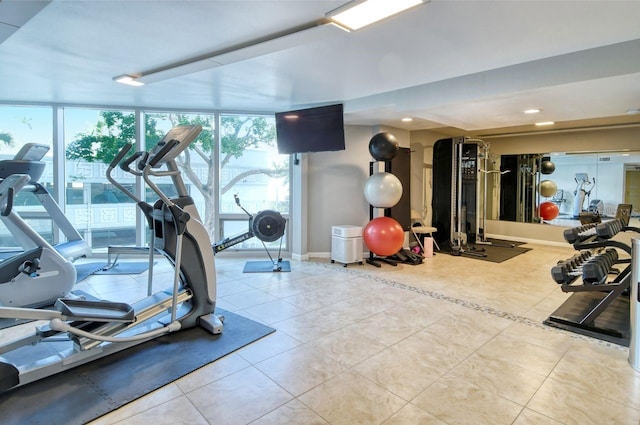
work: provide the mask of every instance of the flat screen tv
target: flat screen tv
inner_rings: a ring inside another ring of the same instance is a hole
[[[279,113],[275,113],[278,153],[283,154],[345,150],[345,143],[343,113],[343,104],[332,105]]]

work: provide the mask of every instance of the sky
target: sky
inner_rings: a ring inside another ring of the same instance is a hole
[[[52,107],[24,106],[8,106],[0,105],[0,132],[8,132],[14,138],[14,147],[8,147],[4,144],[0,145],[1,155],[14,155],[25,143],[40,143],[52,146]],[[68,108],[65,115],[65,139],[69,140],[77,134],[85,131],[94,126],[98,119],[99,109]],[[53,156],[52,149],[46,156]]]

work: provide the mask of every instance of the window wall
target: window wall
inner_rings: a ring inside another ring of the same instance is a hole
[[[42,159],[45,164],[44,172],[38,181],[51,191],[53,190],[53,152],[52,145],[53,123],[52,108],[39,106],[20,106],[0,105],[0,160],[13,159],[23,146],[29,143],[36,143],[45,145],[50,148]],[[14,203],[14,208],[27,222],[35,230],[49,242],[54,242],[54,233],[52,221],[34,194],[28,191],[23,191],[16,196]],[[4,219],[0,223],[0,250],[9,252],[21,249],[20,245],[6,225]],[[6,176],[0,175],[0,179]]]
[[[289,156],[277,154],[275,120],[273,116],[260,116],[244,114],[222,114],[220,118],[220,159],[218,163],[220,179],[218,197],[220,201],[218,206],[220,239],[248,231],[248,216],[236,203],[235,195],[240,201],[241,206],[253,215],[263,210],[276,210],[288,220],[289,215],[290,179]],[[245,249],[263,249],[261,241],[253,237],[236,246]],[[268,248],[276,248],[280,246],[280,240],[266,244]],[[285,234],[282,247],[287,248],[287,238]]]
[[[135,143],[135,113],[131,110],[112,110],[77,108],[64,108],[65,193],[66,197],[65,212],[70,221],[94,250],[102,250],[111,245],[136,245],[136,222],[137,208],[134,202],[106,180],[106,171],[108,164],[125,143]],[[135,177],[118,169],[114,175],[135,193]]]
[[[143,110],[76,107],[0,105],[0,142],[2,159],[12,157],[25,142],[38,141],[53,146],[45,158],[47,165],[42,180],[62,206],[67,217],[95,251],[104,253],[108,245],[131,245],[146,243],[147,236],[146,223],[132,201],[109,183],[105,175],[108,164],[126,142],[134,143],[137,150],[153,147],[172,126],[185,124],[199,124],[203,126],[202,134],[177,160],[188,190],[195,202],[203,222],[209,230],[212,242],[248,231],[249,217],[235,202],[234,195],[238,195],[242,205],[251,215],[266,209],[279,211],[287,220],[289,216],[289,156],[277,154],[274,115],[234,114],[216,112],[148,111]],[[137,189],[141,179],[117,169],[113,175],[127,187],[152,204],[158,196],[150,190]],[[56,232],[49,219],[43,215],[44,222],[30,222],[53,242]],[[259,240],[253,238],[235,246],[229,250],[250,250],[263,248]],[[169,177],[157,178],[159,187],[170,196],[176,195]],[[21,208],[26,215],[31,210],[40,214],[36,200],[20,200]],[[11,246],[9,231],[2,227],[0,234],[2,246]],[[282,247],[288,249],[286,235]],[[60,153],[61,158],[54,158],[54,151]],[[270,247],[280,246],[277,240]],[[60,148],[52,149],[57,142]],[[55,191],[56,183],[61,186]]]

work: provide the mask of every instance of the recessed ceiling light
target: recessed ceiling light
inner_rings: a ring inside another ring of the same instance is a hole
[[[142,86],[145,84],[144,83],[137,80],[137,77],[125,74],[114,78],[113,80],[119,83],[132,86]]]
[[[414,120],[410,117],[405,117],[400,120],[403,122],[411,122]]]
[[[548,126],[553,125],[556,123],[552,121],[547,121],[545,122],[536,122],[535,125],[538,126]]]
[[[535,108],[530,108],[532,109],[527,109],[523,111],[523,113],[528,114],[535,114],[541,112],[541,109]]]

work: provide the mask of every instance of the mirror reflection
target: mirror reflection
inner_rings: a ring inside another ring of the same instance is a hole
[[[488,219],[534,223],[539,222],[574,227],[579,220],[614,218],[619,204],[632,204],[634,216],[640,215],[640,151],[623,152],[565,153],[558,152],[511,155],[503,155],[491,158],[490,163],[494,171],[487,183],[488,195]]]

